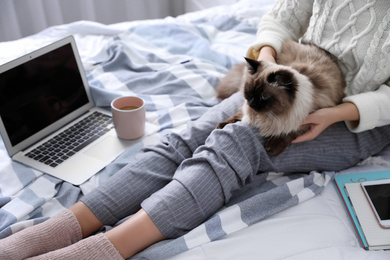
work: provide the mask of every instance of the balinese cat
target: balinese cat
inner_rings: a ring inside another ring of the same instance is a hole
[[[311,113],[321,108],[334,106],[340,103],[345,95],[344,90],[346,84],[342,73],[332,55],[326,51],[312,44],[301,44],[287,39],[282,45],[281,52],[277,55],[276,64],[264,61],[258,61],[246,58],[246,62],[238,65],[225,76],[217,88],[218,98],[224,99],[241,90],[246,100],[241,110],[236,114],[227,120],[218,124],[217,128],[222,128],[227,124],[241,120],[259,129],[261,135],[267,138],[265,148],[268,153],[273,156],[279,155],[295,138],[309,129],[309,125],[302,125],[303,120]]]

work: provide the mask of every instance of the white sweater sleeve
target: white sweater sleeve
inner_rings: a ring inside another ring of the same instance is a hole
[[[279,54],[283,41],[288,38],[297,41],[307,30],[312,12],[313,4],[313,0],[278,0],[273,7],[273,8],[268,14],[264,15],[258,29],[255,42],[250,45],[247,51],[247,57],[255,59],[257,58],[258,52],[262,47],[267,45],[273,47]]]
[[[349,129],[353,132],[361,132],[367,130],[373,129],[373,128],[390,124],[390,87],[386,85],[381,85],[381,87],[377,90],[350,96],[343,99],[344,102],[350,102],[354,103],[357,107],[359,111],[360,116],[360,120],[358,125],[354,125],[350,122],[346,122]]]

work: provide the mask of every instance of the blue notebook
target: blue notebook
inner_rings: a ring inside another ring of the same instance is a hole
[[[352,174],[339,175],[335,176],[334,181],[336,187],[338,191],[340,197],[344,205],[346,212],[348,215],[354,228],[358,238],[359,242],[364,249],[368,250],[368,245],[362,229],[360,225],[352,205],[347,192],[345,188],[345,183],[357,183],[361,182],[368,181],[383,179],[390,179],[390,171],[379,171],[375,172],[368,172]]]

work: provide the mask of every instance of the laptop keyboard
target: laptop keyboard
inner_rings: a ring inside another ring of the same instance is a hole
[[[109,131],[114,127],[110,116],[95,111],[95,112],[59,134],[26,154],[28,157],[41,162],[52,167],[56,167],[57,166],[82,149]]]

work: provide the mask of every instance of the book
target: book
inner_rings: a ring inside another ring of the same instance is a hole
[[[385,229],[380,226],[362,189],[360,183],[346,183],[345,186],[360,225],[363,231],[369,250],[375,250],[390,249],[390,229]]]
[[[339,175],[335,176],[334,183],[339,194],[340,198],[343,203],[344,207],[354,229],[357,236],[359,242],[362,247],[367,250],[376,248],[374,246],[370,246],[367,241],[366,237],[360,224],[353,206],[349,197],[349,195],[345,187],[346,183],[356,183],[358,184],[365,181],[369,181],[381,179],[390,179],[390,171],[377,171],[375,172],[368,172],[351,174]]]

